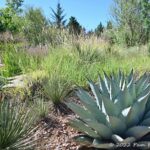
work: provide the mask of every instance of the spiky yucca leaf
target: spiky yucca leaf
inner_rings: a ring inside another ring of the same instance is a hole
[[[32,138],[31,136],[31,132],[34,128],[33,127],[34,117],[30,115],[30,112],[28,111],[24,112],[23,106],[11,106],[10,102],[6,101],[2,101],[1,103],[0,101],[0,149],[4,150],[7,149],[14,150],[12,149],[19,150],[26,149],[30,149],[34,146],[35,142]]]
[[[128,76],[125,76],[123,72],[119,71],[118,75],[112,74],[109,76],[104,72],[104,80],[99,75],[99,85],[94,84],[94,82],[90,80],[88,81],[94,96],[93,97],[81,88],[77,93],[83,105],[84,106],[80,106],[74,103],[68,103],[68,107],[72,109],[80,118],[72,121],[71,120],[71,125],[86,134],[84,135],[75,136],[75,140],[82,143],[83,141],[91,146],[98,148],[102,148],[106,149],[115,148],[117,143],[127,143],[132,145],[133,142],[137,142],[141,140],[144,140],[144,136],[150,133],[150,90],[149,75],[145,74],[138,79],[134,79],[133,69]]]

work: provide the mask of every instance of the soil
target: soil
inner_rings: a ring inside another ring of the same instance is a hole
[[[71,119],[75,118],[75,114],[72,112],[69,113],[71,114],[63,114],[55,115],[51,113],[48,117],[40,121],[38,125],[39,126],[37,131],[36,131],[34,135],[35,139],[38,139],[38,143],[35,149],[36,150],[88,150],[88,148],[82,147],[73,141],[72,138],[73,137],[80,134],[78,131],[72,128],[68,125],[69,119]],[[78,100],[76,99],[72,100],[74,101],[75,100],[78,104]]]

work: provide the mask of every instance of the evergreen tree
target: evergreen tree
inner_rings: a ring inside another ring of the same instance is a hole
[[[69,30],[70,33],[74,35],[79,35],[81,32],[82,28],[78,21],[77,21],[75,17],[70,17],[69,22],[67,26]]]
[[[110,21],[107,22],[107,27],[106,27],[108,30],[113,28],[112,22]]]
[[[52,17],[54,21],[55,22],[53,22],[55,26],[59,29],[63,28],[64,27],[66,22],[63,8],[61,6],[59,2],[57,5],[56,12],[53,8],[52,11]]]
[[[104,28],[101,22],[100,23],[95,30],[95,33],[98,37],[102,35],[101,34],[103,33]]]

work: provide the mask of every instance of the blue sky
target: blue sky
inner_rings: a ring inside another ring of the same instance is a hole
[[[88,30],[93,29],[101,22],[104,24],[102,25],[106,25],[106,22],[111,18],[110,15],[110,7],[113,2],[113,0],[59,0],[65,12],[67,20],[70,16],[75,16],[82,26],[83,26]],[[41,7],[45,15],[49,18],[51,17],[51,8],[55,9],[57,4],[58,0],[24,0],[24,7],[32,6],[35,7]],[[5,5],[5,0],[0,0],[0,7],[6,6]]]

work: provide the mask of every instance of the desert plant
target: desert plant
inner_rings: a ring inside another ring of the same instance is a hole
[[[147,143],[150,131],[150,120],[149,116],[150,112],[150,90],[149,77],[146,73],[138,79],[134,79],[133,69],[130,74],[126,77],[120,70],[118,75],[111,74],[109,77],[105,72],[103,80],[99,75],[99,83],[94,85],[93,81],[89,80],[89,84],[93,93],[94,97],[93,97],[87,92],[80,88],[77,93],[83,105],[81,106],[73,102],[66,104],[80,117],[70,121],[70,125],[76,128],[85,134],[74,137],[75,140],[83,144],[91,146],[97,148],[109,149],[122,148],[124,147],[128,149],[132,147],[139,149],[133,144],[138,142],[143,143],[146,149]]]
[[[0,149],[6,150],[4,149],[11,150],[16,149],[20,150],[25,149],[31,149],[34,145],[35,144],[31,132],[33,130],[33,126],[32,126],[34,121],[34,117],[30,115],[30,111],[25,111],[24,106],[14,106],[9,102],[5,100],[1,102],[0,103]]]
[[[45,96],[51,101],[54,106],[55,109],[56,107],[56,110],[60,111],[64,109],[65,112],[65,107],[63,103],[63,102],[69,93],[71,89],[71,85],[65,78],[60,75],[59,75],[56,73],[55,73],[51,75],[43,82],[44,87],[43,85],[43,87]]]
[[[3,93],[3,86],[7,83],[7,79],[1,76],[0,77],[0,103],[4,96]]]

